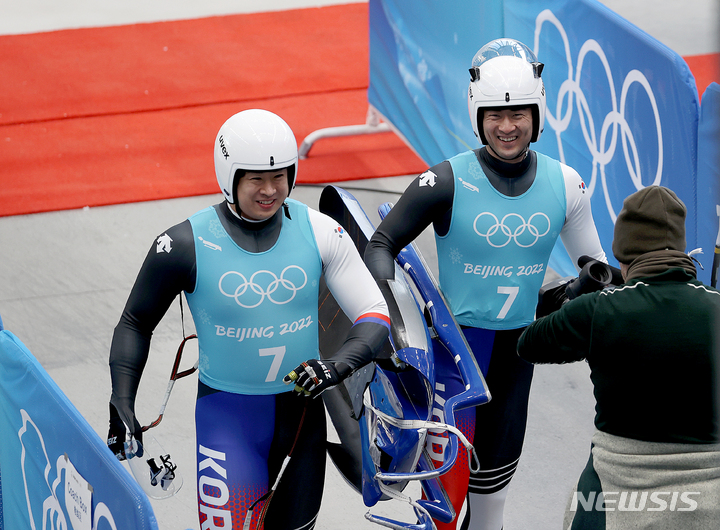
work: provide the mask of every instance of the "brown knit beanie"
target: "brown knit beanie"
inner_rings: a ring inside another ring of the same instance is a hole
[[[615,223],[612,250],[619,262],[629,264],[639,256],[648,252],[668,249],[684,252],[686,247],[685,230],[686,207],[673,191],[661,186],[648,186],[627,197]]]

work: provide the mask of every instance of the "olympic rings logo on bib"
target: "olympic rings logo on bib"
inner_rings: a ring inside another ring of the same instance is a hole
[[[500,221],[492,212],[483,212],[476,217],[473,223],[473,229],[480,236],[486,238],[489,245],[496,248],[504,247],[513,241],[520,247],[527,248],[532,246],[550,231],[551,223],[547,215],[541,212],[534,213],[527,221],[519,214],[509,212]]]
[[[222,275],[218,284],[220,292],[225,296],[235,299],[236,303],[243,308],[251,309],[259,306],[266,298],[275,304],[282,305],[292,301],[298,291],[305,287],[307,283],[307,275],[303,269],[296,265],[288,265],[281,273],[279,277],[271,271],[265,270],[256,271],[248,280],[241,272],[229,271]]]

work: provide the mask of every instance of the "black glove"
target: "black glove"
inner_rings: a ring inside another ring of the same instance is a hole
[[[570,300],[566,292],[567,287],[569,282],[573,280],[572,278],[561,278],[547,284],[540,289],[538,297],[538,302],[536,310],[536,318],[540,318],[546,316],[559,309],[565,303]]]
[[[107,439],[107,445],[117,458],[121,461],[126,459],[124,448],[125,440],[126,442],[127,431],[125,423],[121,418],[119,413],[115,406],[111,403],[109,406],[110,411],[109,428]],[[132,418],[132,428],[131,433],[135,439],[142,443],[142,428],[132,412],[127,407],[126,414]]]
[[[309,397],[316,397],[329,388],[335,386],[345,378],[350,372],[350,367],[342,363],[334,363],[330,361],[326,361],[310,359],[297,367],[283,378],[284,384],[289,384],[295,382],[294,392]],[[345,370],[338,370],[338,368],[348,368]]]

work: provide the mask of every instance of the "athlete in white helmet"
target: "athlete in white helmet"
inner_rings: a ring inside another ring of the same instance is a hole
[[[128,430],[141,441],[142,431],[134,412],[137,390],[148,354],[152,332],[177,296],[184,292],[193,317],[199,341],[199,378],[196,411],[199,521],[202,528],[242,529],[247,519],[249,529],[313,529],[319,509],[324,483],[326,423],[322,399],[312,399],[370,361],[389,335],[388,306],[352,242],[333,219],[288,197],[296,181],[298,158],[296,139],[288,125],[274,113],[252,109],[231,116],[219,130],[214,149],[216,175],[224,200],[195,214],[159,235],[146,257],[113,336],[110,355],[112,387],[108,444],[120,460],[125,457],[123,446]],[[321,274],[343,311],[354,324],[336,355],[329,362],[318,359],[318,293]],[[267,496],[276,484],[271,503]],[[282,463],[292,453],[288,466]]]
[[[545,115],[545,94],[541,75],[543,66],[528,47],[513,39],[497,39],[483,46],[472,59],[467,99],[472,128],[484,147],[459,154],[430,168],[413,181],[378,228],[367,247],[364,258],[375,279],[392,278],[394,257],[431,224],[436,236],[440,286],[477,359],[492,395],[491,403],[462,411],[456,419],[479,454],[481,472],[471,474],[463,457],[442,480],[458,514],[467,497],[467,508],[462,530],[501,530],[505,498],[520,457],[525,431],[532,365],[517,358],[516,340],[533,318],[549,257],[559,236],[575,263],[583,255],[606,262],[591,213],[590,198],[577,171],[529,148],[541,136]],[[435,356],[439,398],[444,399],[463,390],[453,359]],[[448,524],[435,521],[439,529],[456,528],[457,519]]]

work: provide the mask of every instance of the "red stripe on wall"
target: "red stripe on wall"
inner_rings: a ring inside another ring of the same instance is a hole
[[[709,84],[713,82],[720,83],[720,53],[707,54],[683,57],[695,78],[699,96],[701,97]]]

